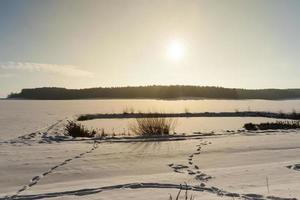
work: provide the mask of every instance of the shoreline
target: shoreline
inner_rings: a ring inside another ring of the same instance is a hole
[[[244,100],[256,100],[275,101],[285,101],[300,100],[300,98],[273,98],[275,99],[269,98],[217,98],[193,97],[173,98],[127,98],[74,98],[54,99],[49,98],[45,99],[41,98],[15,98],[3,97],[5,98],[0,98],[0,100],[30,100],[34,101],[38,100],[45,101],[55,101],[74,100],[154,100],[173,101],[179,101],[198,100],[233,100],[231,101],[239,100],[243,101]]]
[[[296,113],[287,114],[285,113],[263,112],[248,111],[246,112],[210,112],[188,113],[112,113],[100,114],[102,113],[96,114],[85,114],[81,115],[76,119],[79,121],[84,121],[96,119],[119,119],[140,118],[180,118],[185,117],[183,118],[194,117],[262,117],[279,119],[296,120],[300,120],[300,114]]]

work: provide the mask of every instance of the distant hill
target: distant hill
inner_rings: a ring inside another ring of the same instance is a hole
[[[196,98],[219,99],[268,99],[272,100],[287,99],[293,99],[300,98],[300,89],[259,89],[255,90],[243,89],[237,89],[217,87],[187,86],[176,85],[172,86],[149,86],[129,87],[93,88],[81,89],[51,88],[47,87],[43,88],[23,89],[20,93],[13,93],[8,96],[8,98],[30,99],[52,100],[75,99],[133,99],[138,98],[161,99],[171,99]]]

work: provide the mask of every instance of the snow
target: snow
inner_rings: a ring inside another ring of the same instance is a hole
[[[48,143],[40,143],[36,140],[31,140],[26,144],[16,142],[12,143],[1,143],[0,192],[2,196],[19,194],[15,199],[121,199],[149,199],[149,194],[154,199],[168,199],[171,193],[174,197],[179,190],[173,187],[186,183],[190,186],[199,187],[201,183],[205,183],[205,188],[217,188],[228,193],[236,193],[240,195],[250,194],[263,195],[262,199],[270,196],[299,198],[300,172],[287,167],[299,163],[300,147],[300,131],[288,133],[275,132],[271,134],[235,135],[207,137],[200,139],[190,139],[179,141],[155,142],[131,142],[130,140],[119,143],[100,141],[95,144],[91,141],[64,141]],[[216,192],[195,191],[188,192],[201,199],[225,199]],[[204,174],[213,178],[204,181],[194,179],[199,174]],[[141,184],[146,186],[127,187],[126,184]],[[176,171],[174,166],[186,166]],[[21,189],[25,188],[22,192],[16,192]]]
[[[89,199],[93,200],[106,199],[129,199],[144,200],[149,199],[168,200],[170,194],[175,198],[180,188],[180,184],[188,186],[188,194],[194,196],[195,200],[236,199],[300,199],[300,173],[299,169],[300,159],[300,130],[292,131],[279,131],[267,132],[227,134],[198,137],[187,137],[183,140],[155,141],[137,141],[130,138],[119,140],[69,140],[63,137],[57,138],[53,137],[61,133],[67,117],[73,116],[71,111],[68,115],[57,114],[53,117],[44,117],[30,120],[38,123],[27,130],[21,131],[23,124],[7,124],[1,133],[0,150],[0,199],[52,199]],[[18,130],[12,126],[19,127],[19,132],[12,133],[9,131]],[[39,131],[32,131],[36,125],[38,127]],[[182,190],[182,200],[185,192]],[[30,116],[27,112],[26,116]]]

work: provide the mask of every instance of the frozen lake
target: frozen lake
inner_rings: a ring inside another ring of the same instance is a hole
[[[174,121],[174,132],[182,134],[182,133],[190,135],[197,132],[207,133],[214,132],[235,131],[242,129],[245,123],[250,123],[275,122],[279,120],[277,119],[258,117],[196,117],[194,118],[175,118]],[[106,134],[112,135],[114,134],[118,135],[122,134],[127,135],[132,135],[130,128],[135,123],[135,119],[93,119],[95,120],[82,121],[81,124],[89,128],[95,129],[99,129],[100,133],[103,129]]]
[[[52,124],[59,120],[74,116],[79,114],[98,113],[119,113],[125,111],[146,112],[150,111],[163,112],[200,112],[245,111],[253,111],[292,112],[293,110],[300,111],[300,100],[287,100],[281,101],[259,100],[149,100],[145,99],[139,100],[130,100],[123,99],[119,100],[66,100],[52,101],[28,100],[0,100],[0,140],[8,139],[23,135]],[[235,122],[237,122],[238,127],[249,120],[245,119],[241,120],[229,119],[216,119],[212,122],[213,119],[181,119],[180,118],[177,132],[200,126],[205,130],[211,129],[214,125],[216,130],[220,128],[220,121],[224,122],[224,129],[232,129],[236,127]],[[104,122],[111,129],[112,123],[116,125],[116,129],[120,128],[123,129],[122,125],[127,124],[124,120],[113,123],[114,121],[107,122],[102,120],[96,127],[100,127]],[[94,122],[86,122],[89,123],[96,123]]]

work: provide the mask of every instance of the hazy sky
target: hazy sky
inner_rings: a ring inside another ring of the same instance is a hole
[[[82,0],[29,0],[25,1],[15,0],[0,0],[0,96],[4,96],[10,92],[29,87],[54,86],[73,88],[108,86],[163,84],[208,85],[229,87],[258,88],[293,88],[300,87],[300,0],[294,0],[188,0]]]

